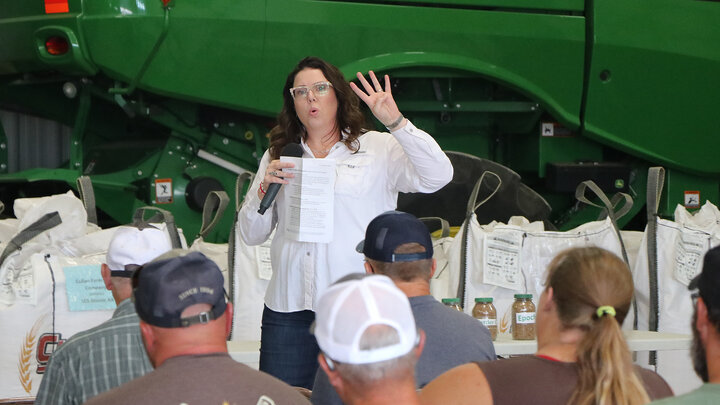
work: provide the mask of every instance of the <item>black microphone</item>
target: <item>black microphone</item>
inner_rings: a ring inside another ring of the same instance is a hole
[[[275,198],[280,188],[281,184],[279,183],[271,183],[268,187],[266,194],[263,197],[258,210],[259,214],[263,215],[270,206]],[[302,157],[303,153],[302,147],[297,143],[289,143],[283,147],[281,152],[281,156],[298,157]]]

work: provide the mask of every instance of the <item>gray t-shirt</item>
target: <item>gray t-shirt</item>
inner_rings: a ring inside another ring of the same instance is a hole
[[[420,389],[437,376],[454,367],[470,362],[495,360],[496,356],[489,330],[478,321],[468,315],[445,306],[430,295],[409,298],[417,327],[423,330],[427,336],[424,348],[415,370],[416,383]],[[318,367],[311,398],[312,403],[318,405],[331,405],[343,403],[330,383],[327,376],[322,369]]]
[[[305,405],[309,403],[297,390],[272,376],[250,368],[233,360],[227,353],[215,353],[203,355],[191,355],[175,357],[167,360],[159,367],[150,373],[90,399],[84,404],[91,405],[123,405],[127,404],[140,405],[176,405],[180,404],[195,405],[220,405],[224,404],[237,405],[243,404],[272,405],[292,404]]]

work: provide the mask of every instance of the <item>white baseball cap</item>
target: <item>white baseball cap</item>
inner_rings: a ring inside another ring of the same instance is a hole
[[[370,275],[359,279],[339,282],[333,285],[319,298],[313,332],[321,349],[328,357],[341,363],[356,364],[374,363],[400,357],[410,352],[416,344],[418,335],[413,314],[407,296],[395,286],[391,279],[383,275]],[[400,341],[385,347],[363,350],[359,346],[361,337],[366,330],[373,325],[386,325],[396,330]]]
[[[129,265],[141,266],[172,249],[172,246],[168,235],[164,231],[150,227],[142,229],[124,226],[117,229],[111,239],[106,257],[106,263],[110,270],[112,276],[124,276],[128,277],[132,274],[125,267]]]

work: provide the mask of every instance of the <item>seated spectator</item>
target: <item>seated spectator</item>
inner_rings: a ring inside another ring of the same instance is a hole
[[[81,404],[91,397],[121,385],[152,370],[152,366],[144,349],[140,334],[139,319],[130,298],[132,290],[130,277],[135,269],[171,249],[170,239],[165,232],[154,228],[119,227],[114,233],[109,245],[105,263],[101,265],[101,274],[107,289],[110,290],[117,305],[111,319],[91,329],[76,334],[53,353],[37,394],[35,404],[40,405],[50,404],[57,405]]]
[[[305,404],[309,403],[298,391],[277,379],[232,360],[227,351],[226,340],[231,329],[232,304],[226,301],[222,274],[217,265],[201,253],[173,250],[138,270],[135,275],[133,297],[140,320],[140,327],[146,349],[155,370],[130,382],[91,399],[87,405],[139,404],[257,404],[261,405],[282,404]]]
[[[313,331],[321,351],[318,357],[320,366],[328,376],[330,382],[345,403],[370,405],[377,404],[419,404],[415,387],[414,372],[416,360],[421,354],[425,334],[417,330],[408,299],[386,276],[374,275],[356,277],[351,274],[332,285],[319,299]]]
[[[489,330],[472,317],[449,308],[436,300],[430,293],[430,280],[436,268],[431,237],[425,225],[413,215],[397,211],[391,211],[380,215],[371,221],[366,230],[365,240],[358,245],[358,251],[366,256],[365,268],[368,273],[387,275],[401,291],[408,297],[417,327],[425,331],[426,339],[424,349],[415,367],[416,383],[420,388],[442,373],[456,366],[472,361],[493,361],[496,357]],[[340,398],[330,384],[324,371],[319,369],[315,379],[311,400],[314,404],[321,405],[343,404]]]
[[[584,405],[597,404],[631,405],[647,403],[651,400],[672,395],[672,391],[666,382],[656,373],[633,365],[631,355],[620,327],[629,309],[633,294],[633,282],[630,271],[624,262],[611,252],[595,247],[572,248],[560,253],[549,265],[546,286],[539,299],[536,322],[538,350],[534,356],[524,356],[494,362],[465,364],[448,371],[426,386],[420,394],[423,404],[553,404],[557,405],[574,404]]]
[[[660,405],[692,405],[715,404],[720,403],[720,246],[708,251],[705,256],[702,271],[689,285],[689,289],[694,291],[695,309],[692,321],[693,340],[692,351],[692,359],[696,373],[706,383],[699,388],[689,393],[672,398],[662,400],[652,403]]]

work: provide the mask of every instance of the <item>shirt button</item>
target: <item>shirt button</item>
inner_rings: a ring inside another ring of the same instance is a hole
[[[312,254],[310,252],[306,252],[306,255],[309,256]]]

